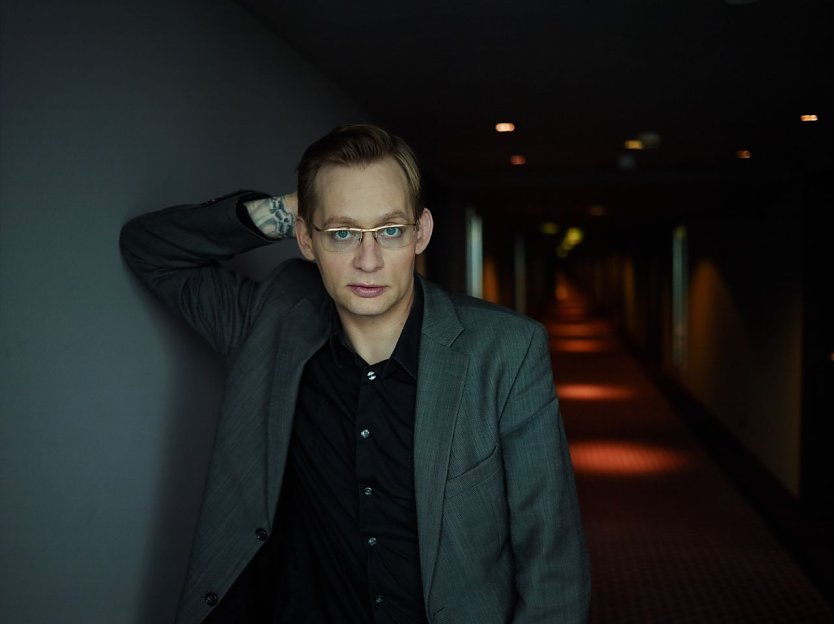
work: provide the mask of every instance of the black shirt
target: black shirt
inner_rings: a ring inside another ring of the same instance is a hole
[[[330,338],[306,365],[299,390],[280,511],[283,525],[280,538],[285,567],[284,596],[276,621],[292,623],[350,623],[409,624],[426,622],[420,571],[414,486],[413,439],[419,344],[423,312],[423,295],[416,277],[413,306],[391,358],[370,366],[348,346],[334,309]]]

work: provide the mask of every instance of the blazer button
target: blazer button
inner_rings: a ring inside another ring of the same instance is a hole
[[[205,603],[209,606],[215,606],[218,602],[218,595],[212,592],[210,592],[204,595]]]
[[[262,541],[266,541],[268,537],[268,533],[265,529],[261,528],[258,528],[255,533],[258,540]]]

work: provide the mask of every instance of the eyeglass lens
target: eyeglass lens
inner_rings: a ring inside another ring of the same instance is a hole
[[[413,240],[415,228],[413,225],[391,225],[371,230],[347,229],[326,230],[321,232],[324,248],[330,251],[348,251],[357,248],[363,239],[365,232],[371,233],[380,247],[390,249],[403,247],[409,245]]]

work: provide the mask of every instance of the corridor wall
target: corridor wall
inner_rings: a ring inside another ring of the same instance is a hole
[[[94,624],[171,622],[185,569],[214,431],[223,365],[193,334],[145,293],[123,265],[118,248],[119,229],[132,215],[178,203],[197,202],[244,187],[279,193],[295,188],[294,166],[304,147],[336,124],[366,118],[359,107],[230,0],[149,0],[140,3],[85,1],[70,2],[3,0],[0,29],[0,380],[0,622],[35,624],[72,623]],[[253,272],[296,253],[293,243],[275,246],[244,262]]]

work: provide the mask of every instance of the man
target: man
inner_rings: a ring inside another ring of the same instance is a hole
[[[400,623],[583,622],[588,608],[588,567],[569,456],[552,381],[547,337],[540,324],[479,300],[449,294],[414,273],[415,259],[430,243],[434,219],[422,205],[420,175],[412,152],[403,141],[372,125],[340,126],[307,149],[299,165],[297,197],[240,192],[198,205],[177,206],[132,220],[122,232],[123,255],[141,280],[206,338],[226,358],[228,374],[213,455],[177,622]],[[218,261],[266,243],[294,236],[304,258],[284,262],[258,284],[222,269]]]

